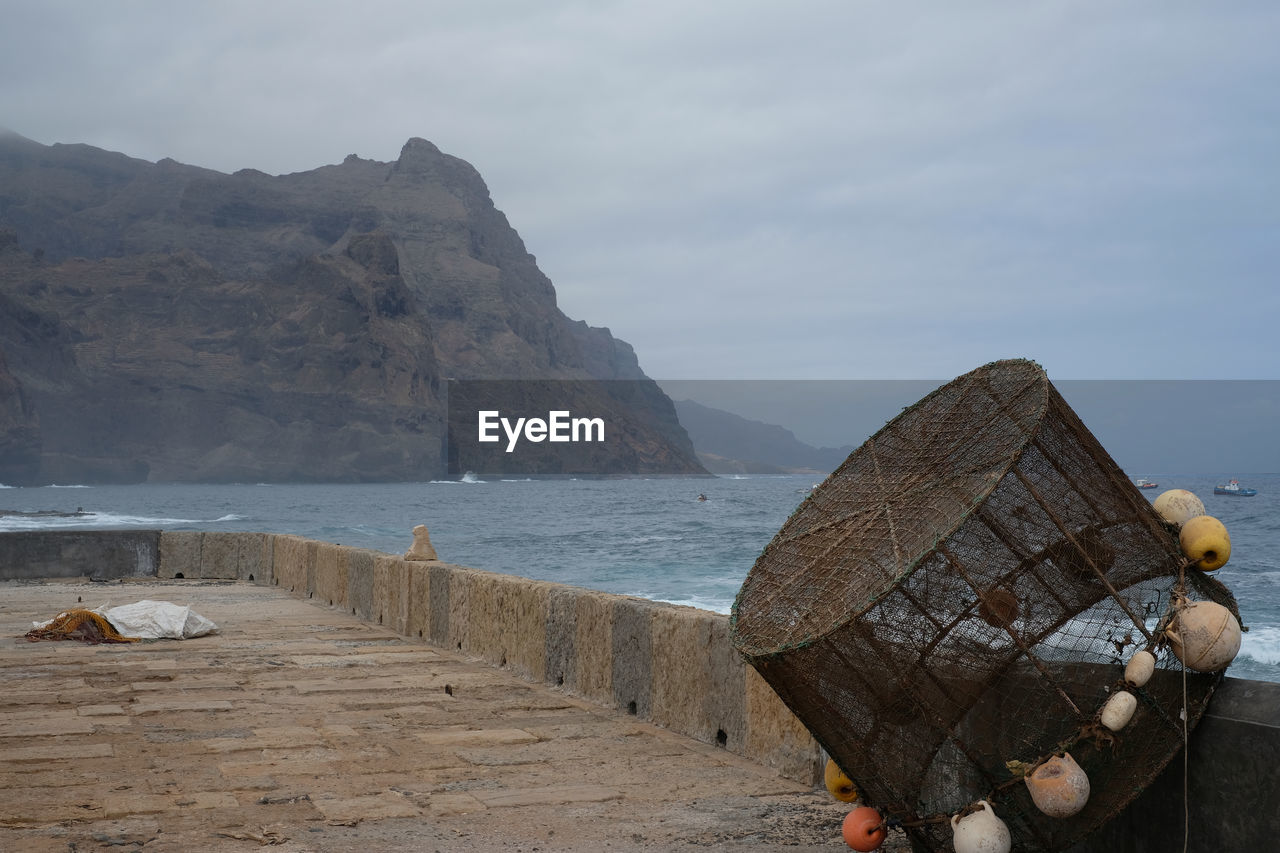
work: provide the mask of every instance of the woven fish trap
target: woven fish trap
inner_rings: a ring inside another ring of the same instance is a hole
[[[1063,850],[1106,822],[1141,792],[1183,745],[1184,670],[1159,637],[1185,563],[1176,537],[1032,361],[1014,360],[991,363],[940,387],[878,431],[802,503],[760,555],[739,591],[730,616],[733,643],[862,792],[863,801],[906,830],[917,849],[950,850],[952,832],[946,819],[985,797],[1009,827],[1016,851]],[[1089,776],[1092,791],[1085,809],[1070,818],[1050,818],[1035,808],[1018,769],[1067,750]],[[1157,656],[1156,674],[1136,694],[1139,706],[1129,726],[1114,734],[1097,724],[1099,709],[1120,686],[1127,659],[1144,648]],[[1187,729],[1194,727],[1221,675],[1187,671],[1185,677]],[[1215,600],[1239,615],[1227,588],[1199,571],[1185,572],[1186,598]]]

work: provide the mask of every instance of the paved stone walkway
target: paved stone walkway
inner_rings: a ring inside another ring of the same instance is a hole
[[[283,851],[685,850],[845,850],[838,829],[847,807],[736,756],[565,694],[270,588],[232,583],[181,582],[71,583],[0,583],[0,850],[245,851],[268,845]],[[91,646],[75,642],[30,642],[21,637],[32,625],[73,606],[122,605],[144,599],[188,604],[221,627],[218,635],[191,640]]]

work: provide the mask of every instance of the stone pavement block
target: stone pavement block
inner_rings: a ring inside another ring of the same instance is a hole
[[[329,739],[357,738],[361,737],[361,733],[353,727],[348,725],[327,725],[320,730],[324,738]]]
[[[134,682],[130,684],[130,689],[139,693],[180,692],[187,696],[194,691],[202,690],[223,693],[236,690],[239,685],[235,679],[216,677],[187,677],[181,678]]]
[[[479,730],[439,730],[419,733],[415,736],[423,742],[434,745],[446,746],[469,745],[492,745],[533,743],[539,740],[537,736],[521,729],[481,729]]]
[[[194,809],[236,808],[239,804],[235,797],[225,792],[197,792],[199,793],[168,795],[111,794],[102,798],[102,815],[108,818],[119,818],[137,814],[156,814],[175,810]]]
[[[134,716],[158,713],[170,713],[188,711],[229,711],[233,709],[233,702],[226,700],[185,700],[146,699],[133,703],[130,707],[130,711]]]
[[[232,737],[207,739],[201,742],[205,751],[211,753],[222,753],[251,750],[255,751],[272,748],[289,748],[305,746],[320,746],[324,744],[319,732],[315,728],[292,726],[255,729],[252,737],[242,738]]]
[[[88,734],[94,731],[94,722],[75,716],[73,712],[70,716],[54,715],[32,719],[22,719],[0,718],[0,738],[21,737],[57,736],[76,734]]]
[[[439,817],[455,815],[463,815],[483,811],[487,808],[482,802],[472,795],[465,793],[440,793],[431,795],[428,806],[429,811],[433,817]]]
[[[41,826],[64,821],[72,821],[94,815],[98,807],[97,802],[101,793],[100,786],[63,784],[55,786],[33,786],[7,790],[0,800],[0,827],[23,826]]]
[[[27,746],[6,746],[0,753],[0,763],[46,762],[64,760],[76,761],[82,759],[109,758],[114,756],[113,746],[108,743],[73,744],[62,741],[50,741]]]
[[[220,774],[233,780],[271,776],[283,781],[286,776],[304,777],[311,778],[332,775],[337,760],[305,760],[294,757],[275,757],[270,759],[219,762],[217,766]]]
[[[385,819],[415,817],[421,814],[421,810],[402,795],[394,791],[385,791],[376,795],[347,798],[320,795],[312,798],[312,802],[328,822],[343,823]]]
[[[444,681],[433,676],[410,676],[370,677],[360,674],[353,674],[349,679],[337,676],[326,679],[317,679],[291,682],[287,685],[300,694],[335,693],[376,693],[394,690],[414,690],[435,691],[443,688]]]
[[[533,788],[514,791],[476,792],[475,796],[489,808],[552,805],[562,805],[574,803],[593,803],[621,799],[621,793],[609,788],[591,785],[558,785],[539,788]]]

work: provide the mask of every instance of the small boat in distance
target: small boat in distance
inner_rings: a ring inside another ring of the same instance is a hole
[[[1135,481],[1135,485],[1140,489],[1154,489],[1159,487],[1159,483],[1151,482],[1144,478],[1140,478]]]
[[[1236,479],[1232,479],[1225,485],[1215,485],[1214,492],[1215,495],[1249,496],[1255,496],[1258,490],[1251,488],[1242,488]]]

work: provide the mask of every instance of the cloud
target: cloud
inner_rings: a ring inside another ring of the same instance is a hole
[[[1196,4],[930,4],[915,7],[839,2],[596,3],[232,2],[194,6],[146,1],[121,4],[12,2],[0,47],[0,123],[44,143],[81,141],[151,160],[167,157],[228,172],[247,167],[280,174],[337,162],[350,153],[390,161],[408,137],[423,136],[475,166],[557,290],[563,310],[632,342],[651,376],[741,378],[898,378],[954,376],[995,357],[1035,357],[1056,377],[1274,378],[1280,361],[1270,329],[1280,195],[1273,163],[1280,121],[1267,85],[1280,65],[1272,44],[1280,13],[1265,2],[1210,9]]]

